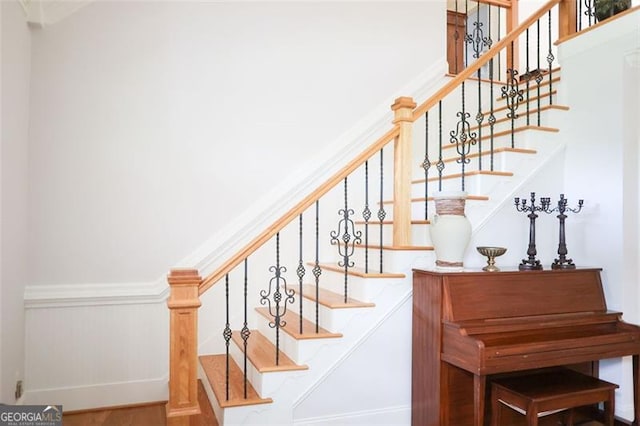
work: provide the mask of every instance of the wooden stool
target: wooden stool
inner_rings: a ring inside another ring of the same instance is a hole
[[[502,405],[506,405],[526,416],[528,426],[537,426],[540,417],[576,407],[589,405],[604,402],[605,425],[614,426],[615,390],[619,386],[611,383],[567,369],[559,369],[548,372],[523,376],[515,376],[493,380],[491,387],[492,419],[491,425],[496,426],[500,425],[500,411]],[[573,425],[573,415],[570,411],[568,422],[569,426]]]

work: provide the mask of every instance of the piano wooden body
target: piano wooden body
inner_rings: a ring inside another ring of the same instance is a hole
[[[598,376],[598,360],[632,355],[635,425],[640,421],[640,377],[638,373],[640,348],[640,327],[623,322],[620,313],[607,310],[599,269],[484,272],[443,272],[414,270],[413,299],[412,426],[483,426],[489,422],[487,380],[494,375],[507,375],[549,367],[566,366]]]

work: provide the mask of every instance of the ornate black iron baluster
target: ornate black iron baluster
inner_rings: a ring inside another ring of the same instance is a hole
[[[315,280],[315,332],[319,334],[319,286],[320,278],[322,271],[319,261],[319,200],[317,200],[315,204],[315,259],[314,266],[312,270]]]
[[[303,216],[301,213],[299,216],[299,259],[298,266],[296,272],[298,277],[299,287],[299,333],[303,335],[303,279],[305,275],[306,271],[303,262]]]
[[[552,38],[551,29],[551,10],[549,10],[548,15],[548,51],[547,60],[548,64],[549,84],[549,105],[553,105],[553,78],[552,80],[553,72],[552,65],[555,58],[552,51],[552,47],[551,36]]]
[[[229,401],[229,390],[230,382],[229,384],[230,358],[229,347],[232,336],[232,332],[230,327],[229,312],[229,278],[228,273],[225,277],[225,312],[226,318],[225,327],[223,332],[223,336],[225,341],[226,353],[226,361],[225,384],[225,390],[226,400]]]
[[[280,266],[280,234],[276,233],[276,262],[275,266],[271,266],[268,270],[275,275],[270,279],[268,291],[262,289],[260,293],[261,296],[260,303],[268,306],[268,311],[274,320],[269,323],[269,327],[274,328],[276,332],[276,353],[275,355],[276,365],[279,365],[279,354],[280,350],[279,345],[280,329],[286,325],[286,321],[282,318],[286,315],[287,309],[287,303],[293,304],[295,300],[293,289],[288,290],[286,280],[283,275],[287,270],[286,266]],[[269,298],[273,296],[273,301]]]
[[[540,126],[541,124],[541,84],[543,80],[543,76],[542,73],[538,73],[535,79],[537,86],[537,125]],[[540,22],[539,18],[536,22],[537,38],[537,67],[540,71],[540,58],[541,54],[540,47]]]
[[[454,63],[455,61],[454,68],[454,73],[457,74],[459,73],[458,64],[459,60],[458,55],[458,48],[459,44],[460,36],[458,29],[459,15],[458,7],[458,3],[456,0],[455,5],[455,12],[454,35]]]
[[[247,377],[247,366],[248,340],[251,333],[248,327],[248,315],[247,311],[248,301],[248,259],[245,259],[244,262],[244,307],[244,318],[243,327],[241,330],[241,335],[243,342],[244,354],[243,358],[244,366],[243,365],[244,379],[243,388],[244,398],[247,399],[248,380]]]
[[[488,120],[490,127],[490,170],[493,171],[494,169],[494,127],[496,122],[496,118],[494,114],[494,59],[492,58],[489,62],[490,89],[490,112]]]
[[[531,73],[529,61],[529,27],[526,30],[526,43],[525,41],[526,49],[526,74],[525,72],[526,78],[526,122],[527,126],[530,125],[530,87]],[[539,67],[536,71],[536,74],[540,73]]]
[[[438,142],[439,150],[439,156],[438,161],[436,165],[438,172],[438,190],[441,191],[442,189],[442,183],[443,171],[445,167],[445,164],[443,160],[443,136],[442,113],[442,100],[440,100],[438,104],[439,120],[439,144]]]
[[[355,214],[354,210],[348,207],[348,177],[344,178],[344,208],[338,212],[342,217],[338,224],[338,230],[330,232],[331,242],[337,245],[339,254],[342,260],[338,262],[338,265],[344,268],[344,302],[347,303],[348,297],[348,276],[349,268],[353,267],[354,263],[351,259],[355,251],[355,246],[361,243],[361,231],[356,231],[354,221],[350,218]]]
[[[456,114],[459,118],[456,128],[450,132],[450,143],[455,144],[457,153],[461,157],[456,160],[457,164],[461,164],[461,188],[463,192],[465,189],[465,167],[470,161],[467,157],[473,145],[475,145],[477,141],[475,132],[470,132],[470,125],[468,121],[470,114],[465,111],[465,82],[463,82],[461,86],[462,90],[462,110]]]
[[[425,184],[424,189],[425,199],[424,203],[425,211],[425,220],[429,219],[428,218],[428,173],[431,166],[431,163],[429,159],[429,113],[428,110],[425,114],[425,157],[421,166],[423,168],[425,177]]]
[[[592,0],[585,0],[585,10],[584,14],[588,17],[588,20],[589,28],[592,24],[592,17],[593,19],[593,23],[595,23],[595,7],[594,9]]]
[[[480,73],[480,68],[477,72],[478,84],[478,110],[475,118],[478,125],[478,134],[477,138],[478,152],[478,170],[482,170],[482,125],[484,118],[484,114],[482,111],[482,101]]]
[[[465,0],[465,13],[464,15],[465,19],[464,21],[465,25],[464,30],[465,32],[463,40],[465,40],[469,37],[468,26],[468,22],[467,20],[469,15],[468,10],[468,0]],[[467,67],[469,64],[468,54],[469,54],[468,50],[465,45],[464,54],[464,60],[463,69]]]
[[[472,58],[479,58],[483,51],[483,47],[490,47],[490,37],[485,37],[483,30],[483,24],[480,20],[480,8],[478,3],[478,7],[476,9],[476,20],[473,24],[474,28],[471,33],[467,33],[465,37],[466,44],[471,45],[473,52]]]
[[[518,72],[514,67],[514,59],[512,54],[511,57],[511,68],[507,70],[508,77],[507,80],[507,84],[501,88],[501,97],[506,99],[507,107],[509,111],[507,114],[507,118],[511,119],[511,148],[515,148],[515,140],[514,136],[515,132],[515,121],[518,117],[517,111],[519,104],[524,100],[523,91],[519,89],[518,78]],[[514,44],[512,41],[511,46],[511,52],[514,48]]]
[[[368,263],[369,245],[368,232],[369,222],[371,218],[372,214],[369,205],[369,172],[368,159],[365,163],[365,207],[363,211],[363,218],[365,222],[365,273],[369,273]]]
[[[384,163],[383,150],[382,148],[380,151],[380,174],[379,209],[377,213],[377,217],[379,221],[379,272],[382,273],[383,271],[383,226],[386,213],[384,208],[383,197],[384,173],[383,167]]]

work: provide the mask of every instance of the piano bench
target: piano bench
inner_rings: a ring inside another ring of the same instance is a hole
[[[538,426],[538,418],[561,411],[569,410],[568,421],[569,426],[573,426],[573,408],[604,402],[605,426],[614,426],[615,389],[619,386],[611,383],[567,369],[558,369],[550,371],[521,376],[514,376],[496,379],[491,382],[491,426],[499,426],[501,408],[505,405],[525,415],[529,426]]]

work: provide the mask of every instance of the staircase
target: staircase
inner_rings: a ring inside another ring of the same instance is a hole
[[[529,79],[519,79],[513,68],[505,81],[480,79],[480,68],[505,52],[512,55],[514,41],[562,1],[552,0],[510,33],[419,107],[409,98],[399,98],[394,107],[394,127],[358,157],[235,256],[203,280],[196,271],[173,271],[168,280],[173,288],[170,302],[172,329],[182,329],[183,334],[172,333],[171,383],[167,417],[174,425],[198,411],[193,401],[194,377],[178,373],[197,369],[220,425],[369,423],[387,418],[410,423],[410,380],[412,267],[432,268],[435,258],[428,233],[429,219],[434,212],[431,195],[438,190],[464,190],[468,192],[466,213],[476,234],[489,223],[501,207],[512,205],[522,185],[563,148],[559,135],[562,115],[569,107],[556,103],[561,89],[560,70],[550,62],[547,70]],[[312,402],[314,394],[325,392],[332,385],[332,417]],[[383,336],[388,340],[389,353],[369,352],[367,343]],[[399,391],[383,379],[369,381],[388,369],[396,376]],[[200,296],[206,308],[199,331],[196,324]],[[186,336],[198,333],[200,344],[196,349]],[[386,396],[385,406],[376,402],[377,394]],[[380,333],[380,329],[394,327],[393,333]],[[393,394],[402,394],[394,406]],[[413,129],[425,129],[419,136]]]
[[[388,317],[411,301],[411,269],[415,267],[432,267],[435,260],[428,233],[429,221],[421,218],[424,213],[424,179],[419,159],[414,159],[412,187],[412,239],[421,245],[398,247],[391,244],[383,246],[383,272],[353,268],[349,268],[349,296],[344,301],[344,268],[335,263],[320,264],[323,279],[317,295],[315,285],[307,281],[303,286],[303,333],[299,331],[300,316],[290,310],[281,318],[287,323],[280,328],[280,351],[276,365],[275,331],[270,326],[274,320],[266,307],[252,307],[256,328],[251,330],[245,350],[241,330],[233,330],[230,348],[229,372],[229,396],[226,395],[226,355],[222,353],[200,355],[200,375],[220,424],[316,424],[295,421],[296,409],[319,382],[327,379],[340,364],[363,344]],[[568,107],[549,103],[551,93],[546,83],[540,96],[531,94],[528,103],[531,114],[541,111],[540,124],[527,123],[524,113],[515,120],[514,130],[518,148],[511,148],[511,120],[499,119],[494,128],[494,171],[466,173],[466,188],[469,193],[467,213],[474,230],[489,220],[496,208],[505,203],[511,203],[520,184],[541,164],[550,159],[561,146],[558,134],[562,114]],[[442,190],[459,189],[459,172],[455,169],[442,176]],[[450,144],[443,146],[444,164],[454,164],[457,157]],[[358,245],[352,258],[355,265],[364,265],[364,245]],[[368,245],[371,257],[377,257],[380,243],[374,234]],[[390,241],[392,218],[383,223],[383,241]],[[319,303],[318,316],[323,327],[315,331],[315,301]],[[469,156],[489,162],[490,150]],[[247,397],[244,388],[245,351],[247,355]],[[365,221],[355,222],[356,230],[364,233]],[[504,108],[505,98],[497,98],[498,108]],[[555,70],[554,84],[560,84],[559,71]],[[519,109],[527,109],[526,93]],[[363,375],[370,373],[366,367],[357,373]],[[299,295],[299,289],[293,288],[295,300]],[[296,264],[297,259],[292,258],[286,264]],[[345,391],[342,397],[349,398],[351,392]],[[331,244],[326,234],[323,244]],[[545,103],[541,107],[537,106],[538,99]],[[393,200],[384,200],[382,204],[391,204]],[[428,211],[433,211],[428,199]],[[379,359],[385,359],[384,354],[378,354]],[[438,178],[428,178],[433,183]],[[470,131],[479,131],[477,126]]]

